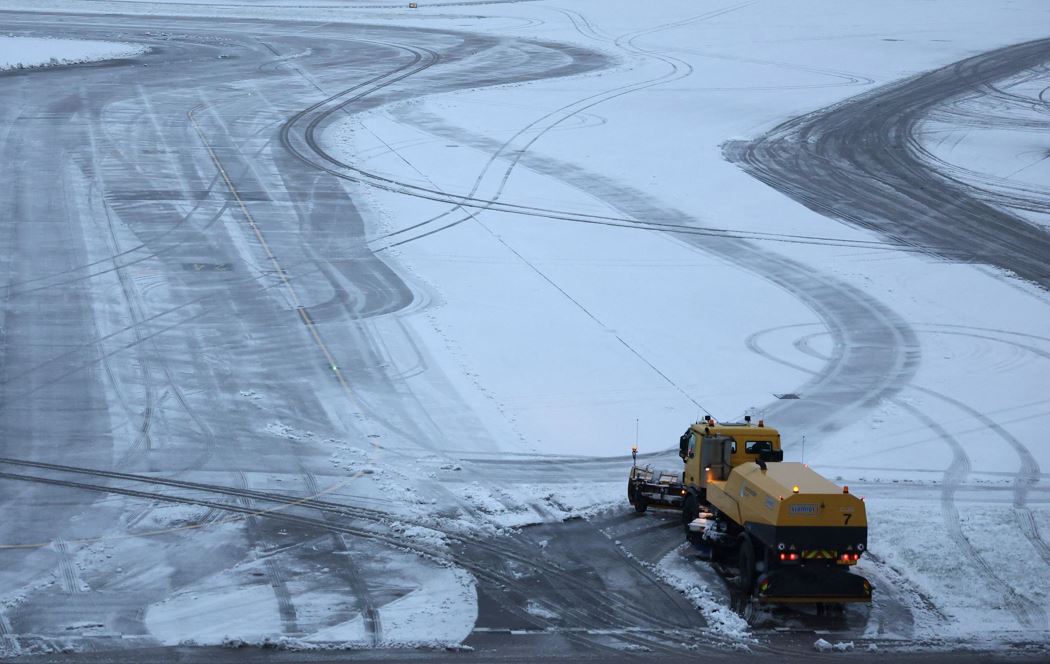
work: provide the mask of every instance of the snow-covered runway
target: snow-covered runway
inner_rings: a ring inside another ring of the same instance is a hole
[[[1048,593],[1030,580],[1050,572],[1045,395],[1050,348],[1044,215],[1038,156],[1046,111],[1042,4],[976,3],[947,18],[930,3],[686,3],[474,3],[413,9],[382,2],[291,9],[280,3],[5,2],[7,31],[18,38],[86,40],[118,61],[0,72],[0,163],[6,164],[0,223],[0,651],[6,656],[77,651],[269,643],[292,649],[347,648],[381,658],[406,647],[474,647],[493,657],[729,654],[743,648],[775,658],[808,652],[816,631],[888,652],[1011,645],[1046,653]],[[788,452],[868,498],[871,551],[862,568],[877,586],[875,603],[830,618],[801,611],[754,615],[737,605],[727,571],[692,560],[671,515],[633,515],[622,491],[637,419],[645,461],[670,466],[678,432],[702,414],[761,416],[784,431]]]

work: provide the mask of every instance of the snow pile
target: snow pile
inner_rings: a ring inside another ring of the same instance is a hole
[[[0,38],[0,71],[7,70],[65,65],[128,57],[142,54],[150,50],[145,46],[126,43],[78,40],[50,39],[5,36]]]
[[[475,481],[457,488],[454,495],[462,501],[455,519],[441,519],[442,528],[446,531],[469,535],[497,536],[506,534],[513,529],[546,522],[554,522],[577,518],[588,518],[611,508],[623,508],[625,502],[622,482],[567,484],[515,484],[507,489],[487,483]]]
[[[461,498],[472,508],[473,516],[486,519],[499,528],[512,528],[535,524],[544,521],[536,511],[527,506],[520,503],[515,497],[495,486],[485,486],[477,482],[473,482],[461,488],[458,492]],[[519,491],[514,492],[520,496]]]
[[[179,528],[201,524],[210,512],[209,508],[193,505],[175,503],[155,505],[143,513],[129,518],[129,523],[135,526],[138,531],[158,529]],[[227,513],[223,518],[231,518]]]
[[[705,574],[710,576],[714,573],[705,565],[690,564],[689,558],[684,554],[692,549],[687,545],[683,545],[664,557],[653,569],[664,582],[683,593],[703,614],[712,630],[729,638],[743,641],[751,639],[747,622],[733,611],[729,605],[729,599],[724,592],[724,584],[716,578],[714,585],[699,585]],[[718,592],[712,591],[712,587]]]
[[[614,482],[601,482],[553,484],[524,484],[516,485],[515,490],[519,495],[528,496],[530,504],[539,504],[557,519],[564,520],[571,518],[589,518],[606,510],[627,507],[623,482],[618,480]]]
[[[389,529],[393,532],[414,543],[423,545],[434,548],[441,548],[447,546],[447,541],[444,534],[439,531],[421,526],[403,523],[396,521],[389,525]]]
[[[854,643],[852,641],[846,642],[837,642],[833,644],[822,638],[820,638],[812,644],[815,650],[824,653],[833,651],[840,652],[854,651],[855,647]]]
[[[265,427],[265,431],[275,436],[285,438],[292,441],[299,442],[308,439],[314,438],[315,434],[309,431],[302,431],[294,428],[280,421],[275,421],[268,423]]]
[[[545,620],[555,620],[560,617],[558,614],[551,611],[542,605],[532,601],[529,601],[526,606],[526,611],[530,614]]]

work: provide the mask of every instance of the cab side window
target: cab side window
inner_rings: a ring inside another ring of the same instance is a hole
[[[745,446],[745,452],[749,454],[758,454],[764,451],[772,451],[772,445],[771,441],[746,441]]]
[[[695,433],[691,433],[688,440],[688,453],[689,457],[693,457],[695,455],[696,443],[696,437]]]

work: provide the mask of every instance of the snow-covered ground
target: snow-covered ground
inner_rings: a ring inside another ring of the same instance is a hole
[[[139,45],[96,41],[5,36],[0,36],[0,70],[19,69],[73,64],[129,57],[143,53],[146,49]]]
[[[799,459],[867,497],[873,574],[904,581],[916,607],[915,639],[1048,641],[1050,594],[1030,580],[1050,574],[1043,542],[1050,540],[1050,504],[1047,499],[1050,295],[989,267],[945,262],[889,246],[873,233],[841,225],[782,196],[722,158],[726,141],[753,138],[782,121],[899,79],[996,47],[1045,36],[1050,10],[1046,2],[722,2],[594,0],[477,4],[407,10],[402,2],[286,8],[282,2],[205,4],[9,0],[9,8],[189,15],[254,15],[291,20],[342,20],[443,29],[574,44],[604,53],[615,65],[588,75],[443,93],[346,115],[326,129],[321,142],[337,159],[397,183],[517,206],[530,214],[468,208],[358,184],[347,185],[366,220],[373,246],[426,297],[424,307],[374,323],[388,341],[390,363],[438,423],[463,434],[440,450],[392,450],[305,431],[267,416],[260,434],[325,451],[335,478],[326,496],[389,511],[391,533],[440,552],[448,532],[498,537],[509,529],[625,507],[621,493],[627,464],[607,478],[560,469],[554,478],[469,464],[476,459],[566,460],[627,455],[639,421],[643,453],[670,448],[683,428],[706,412],[724,420],[774,409],[778,393],[801,393],[837,351],[822,311],[762,268],[729,259],[708,236],[746,237],[768,260],[796,260],[817,281],[857,290],[893,312],[916,339],[919,361],[909,382],[877,402],[841,403],[850,420],[784,432],[788,459]],[[146,626],[161,643],[261,640],[281,631],[281,602],[258,578],[270,572],[257,560],[171,591],[146,611]],[[406,580],[380,607],[386,644],[451,644],[467,638],[477,616],[477,596],[469,573],[405,555],[392,561],[368,560],[369,571]],[[1046,153],[1025,124],[960,130],[946,111],[928,123],[929,152],[977,187],[1006,185],[1045,198]],[[321,569],[282,581],[319,613],[302,617],[303,641],[369,645],[361,607],[347,605],[315,584]],[[749,641],[748,629],[722,608],[717,576],[700,574],[676,551],[661,560],[656,572],[685,594],[726,634]],[[106,44],[30,54],[46,40],[2,38],[0,68],[132,55],[138,47]],[[177,528],[188,517],[181,508],[143,518],[141,529]],[[652,231],[644,224],[677,224],[684,218],[705,236]],[[271,491],[280,479],[254,478]],[[375,500],[397,490],[396,505]],[[481,424],[468,429],[463,412]]]
[[[971,498],[958,506],[937,494],[914,501],[893,501],[902,480],[919,477],[969,486],[1050,465],[1050,451],[1044,443],[1050,315],[1047,293],[986,268],[950,264],[877,246],[879,237],[835,223],[782,197],[723,160],[720,146],[727,140],[755,136],[780,121],[897,79],[995,47],[1045,35],[1040,23],[1021,19],[1029,12],[1048,20],[1045,6],[971,3],[947,17],[939,3],[803,3],[726,5],[724,14],[690,3],[663,3],[636,11],[626,3],[580,2],[556,7],[541,3],[485,9],[488,14],[543,20],[512,32],[493,20],[478,23],[502,31],[573,42],[606,51],[621,63],[616,69],[574,79],[438,95],[349,117],[328,131],[332,152],[369,172],[432,189],[524,205],[619,219],[615,182],[637,190],[705,226],[739,231],[829,237],[853,246],[756,240],[767,251],[791,257],[869,294],[901,316],[919,336],[922,360],[912,383],[838,430],[785,431],[789,458],[804,459],[844,483],[877,479],[893,488],[869,500],[872,549],[911,580],[946,613],[919,635],[1006,633],[1024,626],[1024,605],[1046,606],[1047,599],[1027,579],[1050,570],[1033,543],[1018,533],[1026,509],[1045,522],[1048,506],[1040,491],[1020,510]],[[527,449],[546,454],[618,455],[628,450],[635,418],[641,419],[642,449],[664,449],[701,410],[725,418],[764,410],[775,394],[798,391],[834,350],[819,317],[802,301],[760,275],[663,234],[486,211],[472,216],[440,204],[373,189],[380,245],[438,293],[433,304],[413,325],[430,348],[449,348],[438,356],[505,451]],[[989,171],[1025,170],[1027,187],[1036,187],[1039,148],[1017,152],[998,134],[969,148]],[[450,229],[401,245],[421,230],[386,236],[435,217],[426,230],[467,219]],[[946,479],[954,457],[968,464],[969,473]],[[1010,141],[1032,145],[1024,126],[1009,132]],[[943,427],[958,445],[955,456],[936,427]],[[551,177],[561,164],[570,177]],[[1035,618],[1038,635],[1048,626]]]

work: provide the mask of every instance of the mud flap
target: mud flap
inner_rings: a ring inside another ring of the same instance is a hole
[[[755,592],[756,598],[763,603],[836,603],[871,602],[873,589],[868,580],[841,567],[821,565],[811,566],[802,565],[792,568],[779,568],[763,574],[758,579]]]

